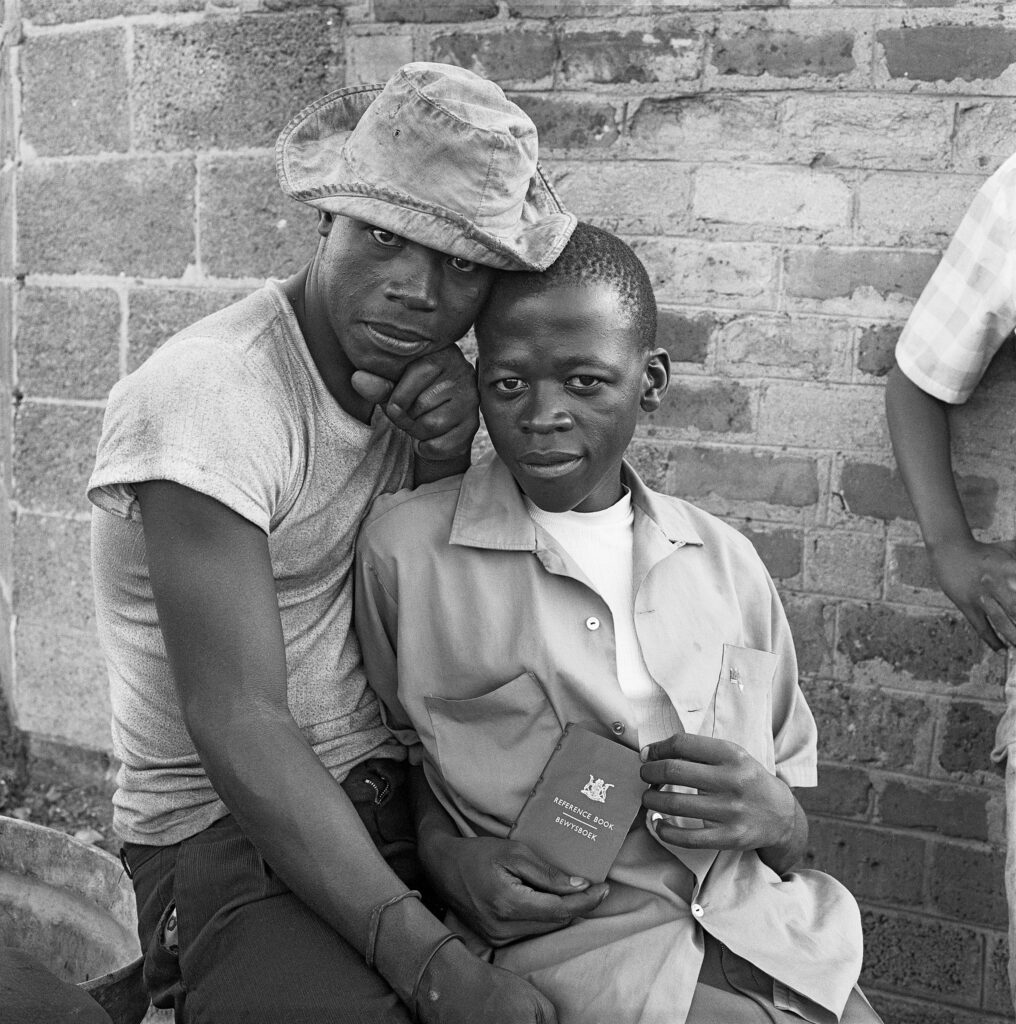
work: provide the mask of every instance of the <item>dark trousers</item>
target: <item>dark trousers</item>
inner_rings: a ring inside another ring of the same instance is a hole
[[[170,848],[126,844],[122,854],[133,880],[138,909],[138,932],[145,955],[145,981],[156,1007],[174,1008],[177,1024],[409,1024],[411,1016],[383,979],[366,965],[361,955],[287,888],[230,816]],[[410,887],[420,888],[404,764],[378,758],[356,767],[344,785],[382,855]],[[166,938],[166,923],[175,907],[177,929]]]

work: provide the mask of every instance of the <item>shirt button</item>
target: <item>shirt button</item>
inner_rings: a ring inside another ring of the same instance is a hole
[[[704,915],[704,908],[698,903],[693,903],[691,906],[691,911],[693,915],[697,919],[701,919]]]
[[[588,630],[593,631],[597,630],[600,625],[600,620],[594,616],[590,616],[585,621],[585,625]]]
[[[621,736],[625,731],[625,726],[621,721],[616,721],[611,726],[612,730],[616,735]]]

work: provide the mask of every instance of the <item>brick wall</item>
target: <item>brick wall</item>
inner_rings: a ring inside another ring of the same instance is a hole
[[[173,330],[300,263],[313,241],[310,212],[283,199],[274,184],[271,143],[289,114],[330,87],[380,79],[410,58],[457,62],[499,80],[540,126],[543,161],[572,209],[628,238],[649,266],[662,305],[661,336],[675,359],[674,386],[663,410],[640,425],[634,457],[651,482],[724,516],[753,538],[777,580],[796,630],[804,684],[821,727],[822,784],[807,800],[814,826],[809,862],[841,877],[861,899],[869,945],[863,981],[890,1023],[967,1024],[1011,1019],[1005,980],[1001,778],[988,759],[1005,669],[936,591],[890,451],[882,410],[882,382],[901,325],[976,187],[1016,146],[1016,12],[1004,2],[783,0],[598,0],[375,0],[356,4],[268,0],[4,0],[0,83],[0,375],[12,398],[0,435],[0,607],[0,680],[18,725],[37,748],[55,742],[100,752],[108,749],[108,709],[91,605],[84,491],[107,389]],[[955,417],[961,485],[973,522],[990,539],[1014,535],[1014,431],[998,411],[1016,396],[1016,369],[1010,351],[995,360],[983,390]]]

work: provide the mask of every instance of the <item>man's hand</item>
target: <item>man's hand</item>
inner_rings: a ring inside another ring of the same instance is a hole
[[[656,833],[665,842],[689,848],[757,850],[765,862],[781,873],[800,856],[802,822],[806,841],[806,821],[791,790],[737,744],[721,739],[681,733],[643,748],[642,779],[651,785],[643,796],[643,806],[663,815],[702,819],[702,828],[683,826],[662,819],[656,822]],[[698,793],[672,792],[660,788],[673,785],[695,789]]]
[[[393,382],[365,371],[356,371],[350,379],[354,388],[362,397],[381,405],[390,420],[415,439],[415,451],[424,460],[439,462],[468,455],[471,443],[479,427],[479,402],[474,369],[457,346],[453,345],[422,357],[409,364],[398,381]]]
[[[982,640],[995,650],[1016,646],[1016,541],[1001,543],[983,543],[964,535],[959,540],[940,543],[929,549],[933,570],[942,589],[972,625]]]
[[[455,914],[492,946],[501,946],[524,937],[555,931],[592,912],[607,895],[608,885],[593,884],[558,871],[522,843],[505,839],[431,835],[428,843],[421,843],[421,860],[442,896]]]
[[[542,1024],[556,1024],[557,1016],[552,1003],[528,982],[512,973],[485,963],[469,953],[460,941],[451,941],[440,948],[425,971],[417,990],[415,1009],[417,1019],[423,1024]]]

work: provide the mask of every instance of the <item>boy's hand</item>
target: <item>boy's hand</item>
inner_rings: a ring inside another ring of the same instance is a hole
[[[509,972],[486,963],[469,953],[461,942],[453,941],[441,947],[424,973],[418,988],[415,1008],[416,1019],[425,1024],[556,1024],[557,1016],[552,1003],[527,981]]]
[[[479,401],[474,369],[457,346],[453,345],[419,358],[408,365],[397,383],[364,371],[355,371],[350,381],[360,396],[381,405],[390,420],[416,440],[415,449],[420,457],[430,461],[442,461],[466,455],[479,426]]]
[[[425,868],[451,909],[491,946],[498,947],[524,937],[555,931],[592,912],[607,895],[608,886],[604,883],[594,885],[583,879],[574,878],[550,865],[521,842],[485,837],[452,837],[445,835],[433,837],[429,856],[423,843],[420,852]]]
[[[965,537],[960,540],[937,545],[929,554],[936,577],[944,592],[969,621],[983,641],[996,651],[1008,646],[1016,648],[1016,541],[1001,543],[984,543]]]
[[[642,779],[652,786],[643,795],[643,806],[662,814],[703,820],[702,828],[680,826],[665,820],[656,821],[656,832],[661,840],[678,846],[692,848],[757,850],[786,847],[793,839],[798,817],[797,801],[790,789],[737,744],[722,739],[681,733],[643,748]],[[660,786],[673,785],[697,789],[697,794],[662,791]]]

